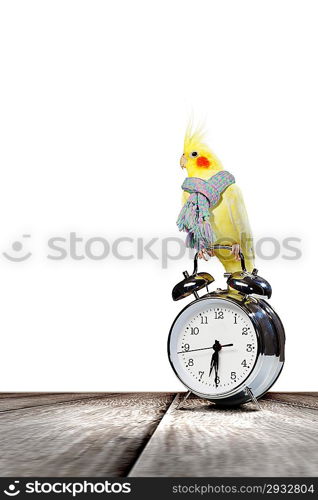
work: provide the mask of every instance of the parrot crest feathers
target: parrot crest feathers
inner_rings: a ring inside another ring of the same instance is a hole
[[[196,128],[195,129],[191,120],[187,127],[184,140],[184,154],[187,156],[192,152],[198,149],[205,150],[210,149],[204,143],[205,132],[202,125]]]

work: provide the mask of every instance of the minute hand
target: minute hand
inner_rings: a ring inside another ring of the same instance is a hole
[[[213,346],[210,347],[202,348],[190,350],[184,351],[180,351],[176,353],[178,354],[184,353],[191,352],[206,350],[213,349]],[[225,345],[221,345],[222,349],[224,347],[229,347],[234,345],[232,344],[227,344]]]

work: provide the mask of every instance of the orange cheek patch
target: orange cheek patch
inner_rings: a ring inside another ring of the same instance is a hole
[[[198,157],[196,161],[197,165],[197,166],[202,167],[208,167],[210,166],[210,162],[209,161],[206,157],[202,156]]]

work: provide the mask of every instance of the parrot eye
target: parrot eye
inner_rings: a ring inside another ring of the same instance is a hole
[[[198,152],[194,151],[190,153],[190,157],[194,158],[198,156]]]

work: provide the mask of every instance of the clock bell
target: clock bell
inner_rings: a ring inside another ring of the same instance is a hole
[[[268,281],[258,275],[258,270],[254,268],[251,273],[246,270],[244,255],[240,251],[241,266],[242,270],[231,274],[225,272],[224,276],[227,280],[227,284],[230,289],[234,290],[243,295],[256,295],[262,297],[270,298],[272,294],[272,288]],[[209,293],[208,286],[215,281],[213,276],[206,272],[198,272],[198,252],[194,259],[194,268],[191,276],[187,271],[183,271],[184,279],[175,285],[172,291],[172,297],[175,302],[186,297],[193,294],[197,300],[199,298],[198,291],[205,288]],[[232,247],[228,245],[215,245],[210,248],[213,250],[218,250],[223,249],[231,251]]]

